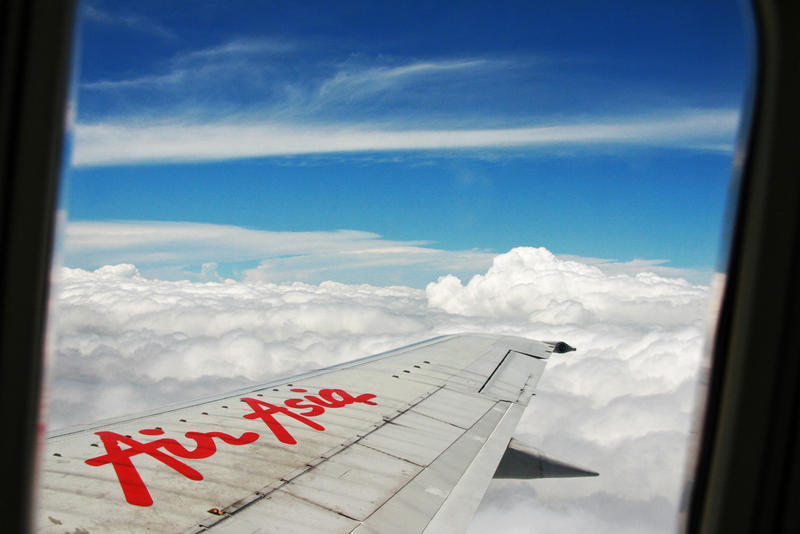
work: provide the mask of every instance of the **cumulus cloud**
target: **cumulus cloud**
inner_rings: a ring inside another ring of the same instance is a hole
[[[546,249],[518,248],[495,258],[491,267],[485,275],[477,275],[465,285],[456,277],[448,275],[428,285],[426,290],[430,304],[450,312],[469,316],[484,315],[499,317],[523,317],[552,324],[577,323],[601,320],[620,321],[635,324],[672,324],[685,322],[687,312],[700,318],[706,305],[707,288],[692,285],[683,279],[665,278],[645,271],[632,276],[624,274],[609,275],[597,267],[578,262],[558,259]]]
[[[480,331],[520,335],[538,339],[562,339],[578,347],[578,352],[552,358],[517,432],[519,438],[556,457],[599,471],[600,478],[493,482],[472,527],[472,532],[490,531],[556,533],[589,530],[603,533],[671,532],[674,526],[710,293],[710,288],[651,273],[606,272],[594,264],[556,257],[545,249],[519,248],[495,257],[487,271],[465,282],[453,276],[441,277],[422,290],[401,286],[350,285],[332,282],[277,284],[256,280],[218,281],[214,264],[204,267],[207,282],[163,281],[143,277],[133,265],[112,265],[92,271],[62,268],[54,313],[56,359],[50,374],[51,428],[118,415],[264,381],[275,376],[326,366],[446,333]]]

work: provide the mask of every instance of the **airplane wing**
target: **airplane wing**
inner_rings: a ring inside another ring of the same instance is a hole
[[[374,533],[457,532],[465,530],[500,462],[499,477],[518,477],[595,475],[555,463],[510,439],[551,354],[575,350],[562,342],[540,342],[515,337],[468,334],[446,336],[363,359],[171,409],[59,433],[48,438],[41,463],[38,529],[43,532],[66,532],[305,533],[309,532]]]

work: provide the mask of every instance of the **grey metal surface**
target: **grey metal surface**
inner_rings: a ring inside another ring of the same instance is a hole
[[[220,522],[212,531],[216,534],[299,534],[317,533],[342,534],[351,532],[359,523],[331,510],[300,499],[282,491],[275,491],[254,506],[247,507],[228,520]]]
[[[514,351],[509,351],[499,366],[492,374],[480,391],[484,395],[511,402],[517,401],[529,381],[537,382],[543,371],[547,361],[539,359]]]
[[[361,444],[422,466],[428,465],[458,438],[462,435],[463,429],[454,425],[423,415],[412,410],[401,415],[362,439]]]
[[[380,508],[355,531],[358,534],[376,533],[397,534],[412,532],[423,532],[432,518],[448,499],[473,460],[479,453],[508,410],[509,403],[497,403],[471,428],[466,432],[438,458],[407,485],[390,501]],[[473,509],[466,514],[472,518]],[[458,530],[451,530],[447,532],[458,532]]]
[[[406,482],[420,471],[421,467],[412,463],[369,448],[356,443],[332,458],[298,477],[285,486],[282,490],[304,500],[315,503],[348,517],[360,520],[366,519],[370,513],[396,493]]]
[[[476,453],[453,489],[449,497],[443,504],[423,532],[426,534],[441,534],[465,531],[479,505],[488,485],[492,479],[497,464],[500,460],[524,410],[522,406],[512,403],[499,402],[497,408],[506,408],[502,417],[485,441],[480,450]]]
[[[49,439],[43,471],[39,530],[58,533],[83,529],[93,532],[349,532],[356,528],[358,532],[443,532],[446,525],[465,528],[489,482],[544,365],[548,345],[504,336],[456,334],[347,364],[243,390],[159,412],[65,432]]]

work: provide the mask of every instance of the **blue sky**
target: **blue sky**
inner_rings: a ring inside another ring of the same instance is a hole
[[[736,2],[565,2],[362,3],[230,2],[88,2],[83,5],[72,164],[61,202],[70,218],[63,258],[68,266],[91,268],[128,260],[155,277],[174,278],[218,275],[245,278],[259,274],[271,281],[330,279],[420,285],[450,271],[464,276],[485,270],[488,258],[516,246],[543,246],[558,254],[615,260],[667,260],[660,266],[709,272],[715,265],[739,111],[747,80],[747,48]],[[144,237],[134,243],[125,239],[133,233]],[[248,232],[240,247],[230,242]]]

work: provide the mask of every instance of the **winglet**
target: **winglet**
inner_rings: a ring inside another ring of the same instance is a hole
[[[597,472],[587,470],[556,460],[549,458],[538,451],[512,438],[494,474],[494,478],[532,479],[537,478],[557,478],[580,477],[599,476]]]
[[[551,347],[551,352],[558,354],[565,353],[578,350],[577,349],[562,341],[545,341],[543,342]]]

